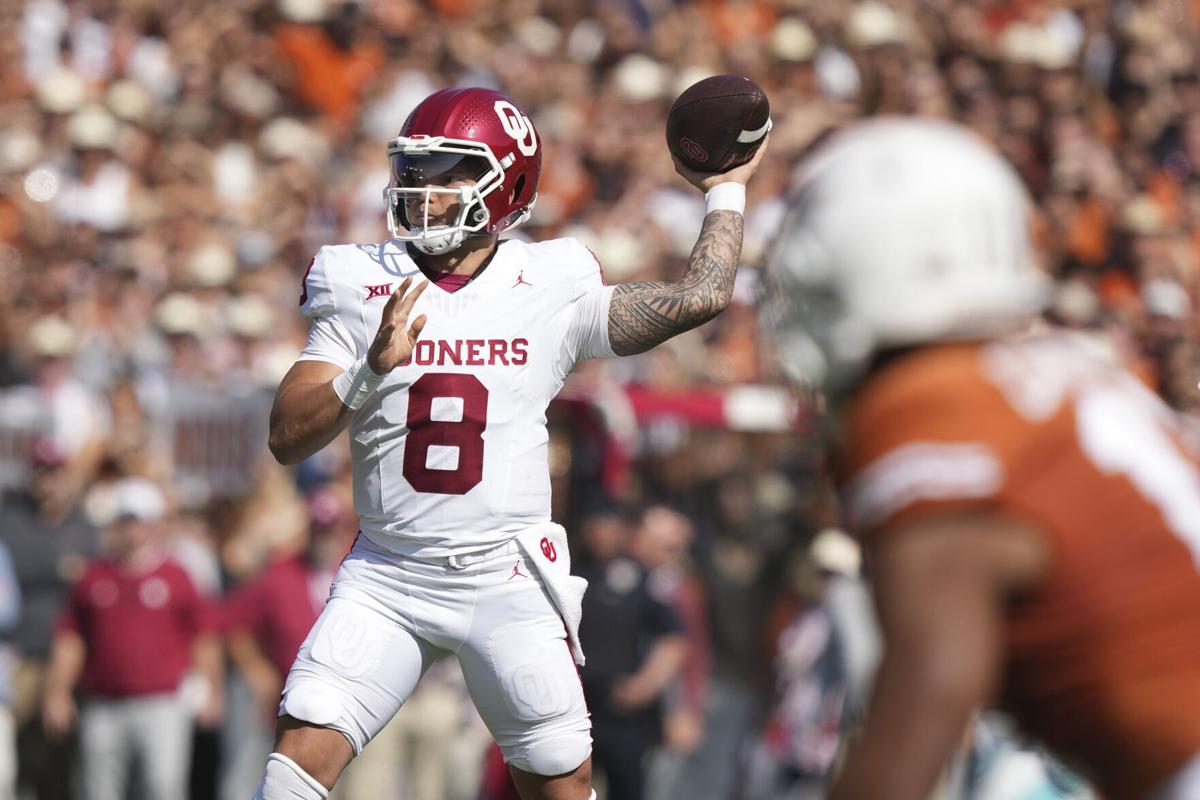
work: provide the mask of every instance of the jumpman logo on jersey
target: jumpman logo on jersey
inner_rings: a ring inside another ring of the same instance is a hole
[[[510,581],[514,578],[519,577],[525,578],[529,577],[520,571],[521,562],[519,559],[514,565],[512,573],[507,580]]]
[[[523,275],[523,269],[519,274],[516,281],[511,288],[516,288],[517,286],[524,285],[532,287],[534,285],[524,280]]]

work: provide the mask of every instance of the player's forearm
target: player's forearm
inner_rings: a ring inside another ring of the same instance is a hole
[[[707,214],[698,240],[692,251],[685,274],[677,282],[635,282],[615,287],[610,307],[608,329],[611,346],[617,355],[628,355],[643,352],[678,334],[696,327],[713,318],[727,307],[731,299],[743,240],[744,220],[741,213],[720,209]]]
[[[280,464],[295,464],[316,453],[334,439],[349,423],[352,413],[337,396],[330,382],[297,384],[281,387],[271,413],[268,445],[274,457]]]

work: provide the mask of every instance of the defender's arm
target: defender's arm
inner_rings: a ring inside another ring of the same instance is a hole
[[[1046,570],[1048,554],[1038,534],[1022,524],[999,518],[969,514],[919,521],[900,529],[884,531],[873,551],[876,603],[886,651],[878,672],[863,735],[853,744],[829,800],[921,800],[927,797],[963,735],[972,712],[992,699],[1003,665],[1004,649],[1003,623],[1005,599],[1036,584]]]

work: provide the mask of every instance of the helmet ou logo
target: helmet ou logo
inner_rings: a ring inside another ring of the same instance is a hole
[[[524,115],[510,102],[503,100],[497,100],[494,105],[494,109],[501,122],[504,129],[516,142],[519,150],[525,156],[533,156],[537,149],[536,135],[529,119]]]

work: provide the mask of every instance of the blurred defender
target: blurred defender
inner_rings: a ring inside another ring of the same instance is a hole
[[[307,271],[300,306],[313,321],[307,348],[280,385],[271,419],[270,448],[284,464],[307,458],[348,427],[361,535],[335,578],[329,601],[297,657],[284,688],[278,737],[258,798],[323,798],[347,763],[393,716],[432,661],[451,653],[459,659],[473,700],[501,748],[524,800],[586,800],[591,794],[589,721],[574,662],[583,663],[577,637],[582,579],[570,577],[565,532],[551,522],[545,409],[578,360],[642,352],[717,315],[729,301],[742,242],[744,189],[762,157],[719,176],[677,170],[709,197],[703,228],[681,281],[605,286],[595,257],[576,240],[498,242],[498,235],[528,219],[537,194],[542,143],[528,117],[507,98],[486,88],[439,91],[418,105],[388,149],[393,179],[384,196],[393,239],[381,244],[322,247]]]
[[[795,376],[853,394],[841,425],[845,448],[842,479],[848,513],[868,548],[886,650],[862,737],[854,744],[831,797],[837,800],[915,800],[926,797],[977,705],[993,702],[1012,713],[1025,730],[1086,772],[1109,798],[1200,798],[1200,474],[1181,421],[1092,339],[1030,325],[1046,291],[1028,236],[1028,201],[1017,176],[988,146],[962,129],[933,121],[883,120],[859,125],[835,136],[802,164],[770,267],[779,293],[774,311],[781,357]]]

